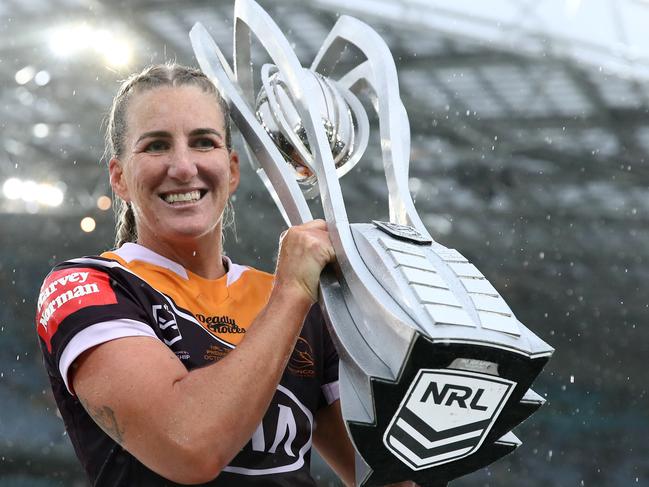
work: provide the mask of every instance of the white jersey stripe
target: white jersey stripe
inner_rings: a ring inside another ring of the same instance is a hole
[[[321,387],[323,393],[327,401],[327,404],[331,404],[340,398],[339,383],[338,379],[335,381],[330,383],[324,384]]]
[[[63,351],[59,363],[59,370],[64,381],[69,394],[74,395],[68,379],[68,371],[73,362],[77,358],[85,351],[93,347],[115,339],[134,336],[145,336],[154,338],[159,340],[150,326],[141,322],[129,319],[118,319],[94,324],[82,330],[75,335],[66,346]]]

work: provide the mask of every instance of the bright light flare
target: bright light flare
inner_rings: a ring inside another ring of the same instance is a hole
[[[111,198],[105,195],[101,195],[97,200],[97,204],[96,202],[98,208],[103,211],[106,211],[111,208],[112,202]]]
[[[121,67],[126,66],[130,63],[132,56],[132,51],[130,46],[126,42],[117,40],[111,46],[111,47],[104,52],[104,56],[107,62],[111,65],[115,67]]]
[[[117,36],[110,30],[94,28],[84,23],[60,28],[52,32],[50,40],[50,48],[57,56],[68,58],[79,53],[83,50],[89,50],[101,55],[108,64],[114,67],[122,67],[128,65],[132,58],[132,49],[129,43],[124,39]]]
[[[48,71],[44,70],[40,70],[34,77],[34,82],[39,86],[43,86],[47,85],[50,81],[51,80],[51,76]]]
[[[20,199],[22,193],[21,192],[23,183],[20,179],[16,178],[9,178],[3,185],[3,193],[7,199],[14,200]]]
[[[37,200],[40,187],[35,181],[27,180],[28,181],[23,181],[21,189],[21,199],[26,202],[32,202]]]
[[[95,230],[96,226],[96,224],[95,220],[91,217],[85,217],[81,220],[80,225],[80,226],[83,232],[89,233]]]
[[[30,66],[26,66],[15,73],[15,80],[17,84],[23,85],[27,83],[33,79],[35,75],[35,71],[34,67]]]
[[[10,200],[21,200],[28,204],[37,203],[42,206],[57,207],[63,203],[64,197],[64,191],[61,184],[39,183],[29,180],[23,180],[16,178],[10,178],[4,182],[2,189],[5,197]]]
[[[60,57],[65,58],[69,57],[79,52],[82,48],[86,46],[91,30],[85,23],[78,25],[58,28],[52,32],[49,43],[50,48],[54,54]]]
[[[40,138],[44,138],[48,136],[49,134],[49,127],[47,124],[43,123],[38,123],[33,126],[33,133],[35,137]]]
[[[64,193],[59,187],[46,183],[39,185],[39,192],[37,198],[37,200],[41,205],[53,207],[57,207],[61,205],[64,199]]]

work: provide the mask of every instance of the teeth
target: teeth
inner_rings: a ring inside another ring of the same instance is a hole
[[[164,196],[164,200],[168,203],[185,202],[189,202],[198,201],[200,198],[200,191],[197,190],[185,193],[180,193],[168,194]]]

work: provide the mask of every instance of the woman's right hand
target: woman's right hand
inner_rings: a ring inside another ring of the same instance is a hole
[[[301,225],[293,226],[283,233],[280,239],[280,247],[278,261],[275,276],[275,287],[286,287],[297,290],[314,303],[318,300],[319,277],[325,265],[335,261],[335,253],[327,229],[327,223],[323,220],[315,220]]]

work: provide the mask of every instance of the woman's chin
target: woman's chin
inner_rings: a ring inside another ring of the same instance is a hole
[[[217,226],[208,227],[205,225],[198,225],[186,224],[184,225],[178,225],[170,227],[166,227],[158,228],[150,238],[156,241],[166,243],[169,245],[180,244],[184,244],[206,239],[213,238],[220,241],[220,232]]]
[[[208,218],[204,215],[193,215],[189,217],[184,217],[164,215],[149,215],[149,219],[143,218],[138,225],[139,242],[154,249],[161,246],[170,248],[181,246],[185,246],[204,241],[208,243],[212,240],[217,244],[221,239],[221,228],[220,221],[213,218]]]

